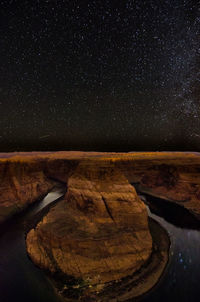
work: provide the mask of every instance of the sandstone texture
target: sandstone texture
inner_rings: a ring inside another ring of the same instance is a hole
[[[55,182],[47,178],[39,162],[36,163],[31,161],[27,162],[20,161],[18,162],[9,161],[0,162],[0,223],[5,221],[13,215],[21,211],[29,205],[49,192],[50,188],[51,190],[55,184]]]
[[[141,158],[138,160],[130,161],[128,166],[126,162],[119,162],[120,169],[124,172],[130,182],[141,192],[178,204],[186,209],[198,219],[200,219],[200,157],[199,153],[167,153],[162,152],[158,153],[146,154],[143,159]]]
[[[157,197],[179,204],[188,210],[199,219],[200,217],[200,179],[199,175],[200,169],[200,154],[193,152],[141,152],[119,153],[82,152],[76,151],[61,151],[57,152],[28,152],[0,153],[0,222],[2,222],[16,213],[22,210],[29,204],[36,200],[46,193],[52,188],[53,180],[59,181],[67,183],[69,178],[81,161],[89,162],[102,161],[106,162],[108,166],[113,164],[128,180],[130,184],[136,185],[140,192],[144,192]]]
[[[121,153],[109,153],[81,152],[68,153],[62,152],[57,152],[49,156],[48,163],[55,162],[58,158],[67,164],[68,168],[67,178],[73,170],[77,166],[78,162],[85,161],[105,161],[108,165],[110,164],[119,169],[133,186],[137,186],[137,188],[140,192],[147,193],[153,196],[162,198],[172,202],[177,203],[185,208],[197,218],[200,219],[200,153],[190,152],[143,152]]]
[[[147,285],[134,286],[133,297],[149,289],[156,283],[163,271],[167,261],[167,254],[168,244],[163,244],[159,256],[155,257],[159,245],[154,249],[156,240],[161,242],[159,235],[161,231],[155,237],[156,228],[151,228],[148,221],[146,207],[137,195],[135,188],[140,192],[146,193],[180,205],[200,220],[200,154],[192,152],[142,152],[120,153],[76,152],[66,152],[43,152],[4,154],[0,154],[0,222],[5,220],[13,214],[22,210],[29,204],[48,192],[54,185],[55,180],[67,184],[68,189],[64,199],[58,202],[27,235],[27,250],[32,260],[40,267],[54,274],[59,272],[62,276],[71,277],[83,281],[93,288],[102,286],[101,291],[106,291],[107,285],[116,281],[127,280],[127,286],[131,287],[132,280],[138,280],[140,274],[146,271],[145,275],[151,276],[154,270],[154,277],[148,279]],[[130,275],[135,277],[129,282]]]
[[[34,262],[39,266],[52,272],[61,271],[62,273],[86,280],[92,285],[99,284],[103,284],[114,280],[118,280],[137,271],[150,257],[152,250],[152,238],[149,229],[146,207],[137,195],[135,189],[129,183],[125,176],[113,165],[109,164],[105,161],[83,161],[77,167],[68,180],[68,190],[64,199],[55,206],[49,212],[37,226],[28,233],[27,238],[27,251]]]

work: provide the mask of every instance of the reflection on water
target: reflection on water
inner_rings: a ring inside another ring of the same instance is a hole
[[[44,273],[39,269],[34,266],[27,256],[24,237],[24,222],[29,217],[35,214],[48,204],[62,196],[66,189],[62,187],[58,187],[50,193],[39,203],[35,204],[21,217],[17,217],[7,224],[0,237],[0,302],[11,302],[15,301],[26,302],[58,302],[59,300],[55,295],[51,286],[45,277]]]
[[[191,221],[191,214],[187,217],[186,212],[181,220],[181,215],[179,215],[177,207],[173,207],[173,205],[168,205],[168,218],[165,212],[165,219],[159,216],[154,214],[149,211],[151,217],[158,221],[168,232],[170,235],[172,243],[171,254],[171,259],[166,273],[157,286],[148,294],[144,297],[140,299],[143,302],[160,301],[164,302],[175,301],[188,302],[199,301],[198,296],[200,293],[200,287],[199,283],[200,277],[200,231],[194,229],[195,222],[198,228],[199,227],[196,221]],[[170,216],[170,209],[171,207],[171,216],[175,216],[173,212],[177,213],[177,217],[176,226],[169,222],[173,220]],[[155,203],[159,203],[159,200],[155,199]],[[177,226],[180,221],[181,227]],[[192,228],[188,225],[190,221]],[[162,203],[166,201],[160,200]],[[187,225],[184,229],[183,225]],[[155,211],[155,205],[153,207]],[[158,208],[156,212],[158,213]]]

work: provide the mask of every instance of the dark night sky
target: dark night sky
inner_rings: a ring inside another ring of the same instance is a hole
[[[45,0],[23,1],[5,0],[0,3],[0,151],[29,150],[83,150],[116,151],[151,150],[200,150],[200,38],[200,1],[181,0],[83,1]]]

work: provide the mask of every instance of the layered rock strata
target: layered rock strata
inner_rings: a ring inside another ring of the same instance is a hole
[[[33,152],[11,153],[0,153],[0,222],[4,221],[15,213],[20,211],[51,189],[52,183],[52,179],[67,183],[69,178],[74,172],[77,166],[82,162],[94,162],[97,160],[106,162],[109,165],[113,165],[124,174],[130,183],[136,184],[141,192],[144,192],[179,204],[188,210],[199,219],[200,215],[200,154],[192,152],[143,152],[121,153],[73,152],[61,151],[59,152]]]
[[[55,184],[55,182],[47,178],[40,163],[19,161],[15,162],[9,161],[5,161],[0,164],[0,223],[5,221],[13,215],[20,212],[29,205],[49,192],[49,191]]]
[[[114,280],[118,280],[139,270],[143,264],[144,265],[151,255],[152,249],[152,238],[149,229],[146,207],[137,195],[135,190],[128,182],[125,176],[113,165],[98,161],[90,163],[83,161],[75,170],[68,180],[68,190],[64,199],[55,206],[49,212],[37,226],[28,233],[27,238],[27,251],[34,262],[39,266],[52,272],[60,271],[64,274],[85,280],[89,280],[89,284],[93,285],[106,283]]]

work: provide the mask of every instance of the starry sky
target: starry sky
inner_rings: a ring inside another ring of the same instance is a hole
[[[180,0],[145,0],[103,1],[97,0],[89,1],[39,0],[29,1],[5,0],[0,3],[0,151],[63,150],[133,151],[148,150],[189,150],[200,151],[200,1]]]

